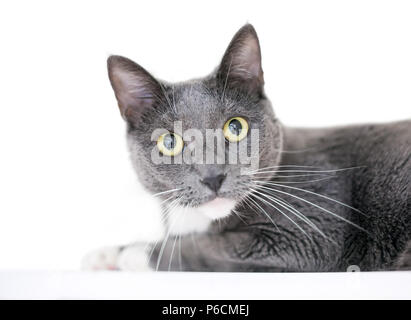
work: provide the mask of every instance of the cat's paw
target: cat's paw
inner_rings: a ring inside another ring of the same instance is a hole
[[[147,244],[134,244],[124,248],[116,247],[105,247],[91,252],[84,257],[82,261],[82,269],[95,271],[98,270],[112,270],[135,271],[150,271],[148,260],[149,255]]]
[[[116,247],[104,247],[93,251],[89,253],[84,257],[82,261],[81,266],[83,270],[117,270],[118,268],[117,264],[119,255],[121,251],[120,247]]]
[[[126,271],[150,271],[149,262],[149,251],[147,245],[143,244],[138,244],[130,246],[123,249],[120,254],[117,263],[118,269]]]

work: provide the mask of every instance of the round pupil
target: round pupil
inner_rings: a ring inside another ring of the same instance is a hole
[[[234,134],[238,136],[239,135],[240,135],[242,128],[242,126],[239,120],[235,119],[234,119],[230,121],[229,126],[228,126],[230,131]]]
[[[176,145],[176,140],[173,134],[167,134],[164,138],[163,143],[166,148],[170,150],[174,149],[174,148]]]

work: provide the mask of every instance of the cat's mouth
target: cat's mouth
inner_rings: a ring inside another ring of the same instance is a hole
[[[197,207],[197,209],[199,212],[212,219],[219,219],[228,216],[235,207],[236,203],[236,201],[232,199],[220,197],[216,197],[204,203]]]

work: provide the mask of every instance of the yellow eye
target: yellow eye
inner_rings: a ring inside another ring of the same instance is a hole
[[[249,125],[248,127],[248,123],[244,118],[240,117],[235,117],[230,119],[225,123],[225,124],[223,129],[224,135],[227,140],[231,142],[238,142],[245,138],[247,136]]]
[[[178,135],[174,133],[165,133],[160,136],[157,141],[157,146],[160,151],[163,155],[170,156],[175,156],[179,154],[182,150],[184,145],[182,138]]]

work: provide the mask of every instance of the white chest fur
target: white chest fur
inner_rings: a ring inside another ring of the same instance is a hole
[[[217,198],[198,207],[192,208],[183,207],[179,206],[173,209],[168,220],[168,225],[170,234],[175,235],[182,235],[190,233],[200,233],[207,230],[213,220],[217,220],[228,216],[234,208],[236,203],[234,200],[221,198]]]

